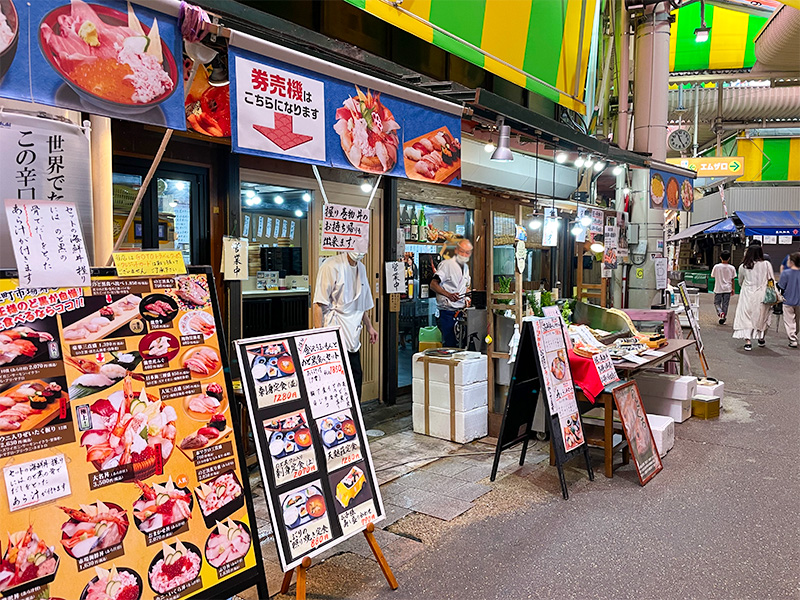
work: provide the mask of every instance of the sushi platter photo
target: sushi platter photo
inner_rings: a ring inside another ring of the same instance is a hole
[[[113,352],[77,357],[66,357],[64,362],[82,374],[73,379],[69,389],[69,397],[74,400],[92,395],[114,386],[127,376],[143,380],[143,375],[133,373],[141,362],[142,358],[138,351],[131,352]],[[97,358],[102,355],[102,361]]]
[[[69,400],[58,381],[63,382],[63,378],[54,378],[50,380],[38,379],[16,384],[11,384],[4,390],[0,391],[0,434],[33,430],[43,426],[59,418],[62,411],[62,401],[66,404]]]
[[[62,337],[67,342],[88,342],[103,339],[126,325],[134,319],[139,318],[140,297],[132,294],[124,296],[124,297],[102,307],[63,328]]]
[[[446,125],[426,134],[405,142],[403,151],[406,175],[411,179],[428,182],[447,183],[454,179],[460,178],[461,166],[461,145],[459,140],[453,137]]]
[[[28,364],[59,357],[49,352],[48,344],[54,341],[54,335],[45,330],[44,324],[49,322],[55,327],[55,321],[51,318],[38,324],[41,331],[28,326],[19,326],[6,330],[0,331],[0,366],[11,366],[23,364]]]

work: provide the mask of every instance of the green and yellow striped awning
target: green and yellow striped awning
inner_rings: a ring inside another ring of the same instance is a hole
[[[524,88],[531,90],[575,111],[585,114],[585,83],[597,0],[406,0],[396,6],[388,0],[345,0],[350,3],[381,19]],[[582,44],[580,33],[583,22]]]
[[[755,63],[754,41],[769,18],[707,4],[705,8],[705,18],[706,26],[712,28],[708,41],[700,43],[695,42],[695,29],[701,26],[700,3],[696,2],[673,11],[674,21],[671,26],[670,47],[670,71],[674,73],[690,71],[750,69]]]
[[[743,176],[737,181],[800,181],[800,138],[753,138],[749,140],[738,140],[737,155],[744,157],[745,170]]]

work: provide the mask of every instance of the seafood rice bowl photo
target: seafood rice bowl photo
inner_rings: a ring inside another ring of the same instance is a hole
[[[94,552],[106,549],[120,543],[126,535],[129,526],[128,515],[118,504],[98,502],[88,505],[80,505],[80,510],[59,506],[70,518],[61,526],[62,534],[61,544],[72,558],[82,558]]]
[[[374,94],[368,89],[366,95],[356,86],[357,97],[348,97],[335,113],[336,121],[334,129],[340,138],[342,148],[349,162],[359,170],[380,174],[390,172],[397,162],[397,152],[400,144],[397,132],[400,128],[391,111],[382,104],[379,93]]]
[[[19,38],[19,18],[13,0],[0,0],[0,82],[9,69],[13,61],[15,56]]]
[[[133,570],[128,568],[112,566],[110,570],[99,567],[95,567],[96,576],[86,585],[79,600],[138,600],[142,597],[143,587],[141,577]]]
[[[94,105],[111,110],[123,110],[131,114],[145,111],[169,98],[176,90],[179,74],[174,57],[160,37],[157,20],[149,27],[143,26],[128,3],[128,14],[98,4],[88,4],[80,0],[74,1],[54,9],[44,16],[39,26],[39,41],[43,55],[53,68],[81,98]]]
[[[198,548],[190,543],[183,543],[179,540],[172,546],[162,542],[162,551],[158,553],[151,564],[148,574],[150,586],[156,593],[163,594],[179,586],[190,582],[198,577],[203,562]]]
[[[134,481],[142,491],[142,495],[133,505],[135,522],[138,529],[144,533],[154,531],[173,524],[182,522],[190,519],[193,505],[193,497],[188,489],[175,486],[170,476],[165,484],[156,483],[151,486],[138,480]]]
[[[245,524],[228,518],[223,524],[218,522],[215,529],[210,535],[206,543],[205,552],[206,561],[213,567],[218,568],[224,565],[241,559],[245,557],[251,545],[251,533]]]

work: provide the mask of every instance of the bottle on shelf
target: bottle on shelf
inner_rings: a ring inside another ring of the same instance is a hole
[[[418,234],[418,221],[416,212],[414,207],[412,207],[411,220],[411,234],[410,241],[416,241],[419,239]]]
[[[404,238],[407,242],[409,240],[410,232],[410,219],[408,211],[408,207],[409,206],[405,205],[401,213],[400,218],[400,225],[404,232]]]
[[[426,228],[427,224],[425,218],[424,207],[420,207],[420,213],[418,223],[418,239],[423,242],[427,240],[427,232]]]

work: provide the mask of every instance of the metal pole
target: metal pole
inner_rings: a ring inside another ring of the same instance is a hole
[[[723,110],[723,82],[717,82],[717,112],[714,125],[714,130],[716,134],[716,156],[722,156],[722,132]]]
[[[618,79],[619,83],[618,96],[618,104],[617,143],[621,149],[628,149],[629,127],[629,104],[628,100],[629,88],[629,47],[630,43],[629,36],[629,16],[624,1],[619,1],[617,8],[618,12],[617,25],[620,31],[620,41],[618,50],[619,62]]]
[[[697,83],[693,85],[694,93],[693,95],[695,104],[694,103],[693,142],[693,158],[698,155],[698,143],[699,136],[698,132],[699,124],[699,114],[700,92],[700,87]]]

